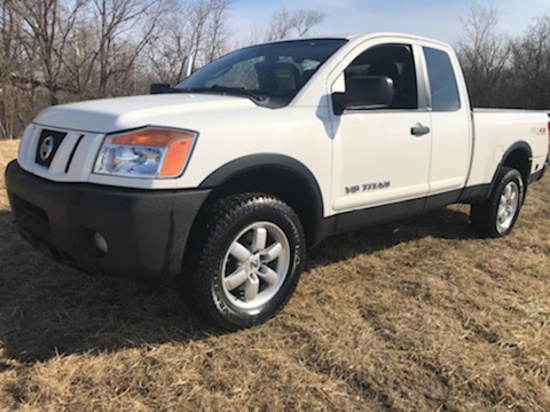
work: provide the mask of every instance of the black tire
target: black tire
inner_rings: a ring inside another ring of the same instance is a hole
[[[197,249],[195,269],[188,272],[182,286],[188,290],[183,292],[187,300],[192,299],[189,305],[198,315],[214,326],[228,330],[236,330],[260,324],[277,314],[286,304],[296,288],[305,260],[305,238],[299,218],[286,203],[270,195],[258,193],[244,193],[227,197],[216,202],[205,217],[205,234],[201,248]]]
[[[503,237],[509,234],[513,228],[518,218],[525,194],[525,186],[522,176],[518,170],[511,168],[503,167],[497,176],[494,188],[488,200],[482,203],[472,205],[471,210],[471,223],[474,230],[484,237],[494,238]]]

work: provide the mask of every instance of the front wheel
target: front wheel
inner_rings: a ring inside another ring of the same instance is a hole
[[[488,237],[502,237],[508,235],[517,221],[524,198],[525,190],[523,179],[519,171],[512,168],[503,167],[498,175],[495,187],[489,199],[483,203],[472,205],[471,212],[471,222],[474,229],[483,236]]]
[[[207,233],[202,249],[199,253],[197,267],[189,274],[190,278],[184,287],[192,288],[185,294],[194,300],[193,305],[201,316],[211,323],[228,330],[233,330],[253,326],[261,323],[273,316],[286,304],[296,287],[302,269],[305,256],[305,243],[303,229],[295,212],[284,202],[270,195],[257,193],[247,193],[230,196],[217,202],[213,207],[207,219],[206,227]]]

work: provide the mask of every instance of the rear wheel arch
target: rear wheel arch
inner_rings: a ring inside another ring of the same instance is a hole
[[[474,229],[483,237],[502,237],[508,235],[513,228],[519,216],[520,211],[525,195],[525,189],[524,180],[520,172],[517,169],[504,166],[500,169],[496,179],[496,184],[488,199],[485,202],[473,204],[471,208],[471,223]]]
[[[493,180],[493,184],[495,184],[496,177],[498,176],[502,168],[506,167],[518,170],[522,176],[525,186],[527,186],[531,169],[532,157],[532,152],[531,148],[527,142],[521,141],[511,146],[506,152],[495,174],[495,178]]]
[[[522,141],[514,144],[507,150],[496,170],[485,199],[482,201],[473,202],[471,210],[471,221],[472,225],[477,232],[483,236],[488,237],[499,237],[507,235],[512,229],[518,217],[521,206],[525,199],[531,169],[532,153],[530,146],[526,142]],[[519,198],[519,205],[513,205],[512,211],[500,226],[498,222],[499,214],[506,215],[505,211],[507,206],[503,204],[508,202],[508,194],[503,192],[510,185],[514,187],[512,191],[516,191]],[[516,183],[513,182],[515,177]]]
[[[505,153],[495,171],[493,177],[483,198],[485,200],[487,200],[494,190],[498,182],[498,178],[504,168],[509,168],[516,169],[521,174],[525,189],[526,191],[528,186],[532,160],[532,153],[531,148],[528,143],[521,141],[512,145]],[[474,203],[478,203],[481,201],[475,201]]]

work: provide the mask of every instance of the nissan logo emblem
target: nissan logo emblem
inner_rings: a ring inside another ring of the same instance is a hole
[[[47,136],[43,141],[40,147],[39,154],[40,158],[44,161],[46,161],[49,159],[53,152],[55,143],[53,137],[51,136]]]

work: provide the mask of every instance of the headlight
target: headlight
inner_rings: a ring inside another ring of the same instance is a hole
[[[117,135],[108,135],[101,148],[94,167],[94,173],[129,177],[152,178],[172,178],[181,175],[189,159],[197,134],[193,132],[182,130],[149,127]]]

